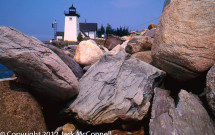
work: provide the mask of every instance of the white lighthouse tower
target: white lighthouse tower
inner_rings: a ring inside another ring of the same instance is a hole
[[[65,21],[64,36],[64,41],[77,41],[77,38],[80,31],[79,28],[79,19],[80,15],[76,13],[76,9],[73,5],[69,8],[69,12],[65,12],[64,15],[65,13]]]

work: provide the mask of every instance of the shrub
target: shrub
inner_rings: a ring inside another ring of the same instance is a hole
[[[81,33],[79,33],[77,39],[80,43],[83,39],[83,37]]]

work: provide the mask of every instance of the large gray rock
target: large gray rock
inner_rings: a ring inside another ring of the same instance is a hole
[[[170,93],[169,91],[156,88],[155,91],[155,95],[152,107],[152,114],[150,122],[150,135],[210,135],[215,134],[215,130],[214,123],[209,116],[206,110],[205,110],[197,96],[194,95],[183,90],[179,93],[179,101],[175,107],[175,105],[174,100],[170,97]]]
[[[207,75],[207,86],[206,91],[207,89],[207,93],[206,97],[207,95],[207,100],[210,107],[212,111],[214,116],[215,116],[215,64],[209,71]]]
[[[83,76],[83,70],[77,62],[76,64],[76,61],[72,58],[66,54],[60,49],[52,45],[48,45],[49,50],[50,49],[58,55],[63,61],[73,72],[75,76],[79,79]]]
[[[159,24],[156,30],[156,35],[152,47],[152,54],[153,62],[156,66],[165,71],[173,78],[179,81],[187,81],[196,78],[203,73],[211,68],[215,62],[215,4],[215,0],[174,0],[164,11],[160,19]]]
[[[10,69],[14,71],[17,77],[24,81],[26,85],[27,84],[37,93],[47,98],[51,98],[55,100],[67,100],[77,95],[79,91],[78,82],[75,76],[70,68],[52,51],[48,48],[40,41],[35,38],[26,36],[21,32],[17,30],[10,27],[0,26],[0,62],[5,65]]]
[[[155,88],[155,94],[153,100],[151,116],[150,125],[150,135],[172,135],[173,127],[172,120],[168,113],[171,108],[175,108],[174,100],[172,99],[170,95],[170,91],[157,88]]]
[[[115,55],[105,55],[95,64],[88,70],[80,80],[80,93],[76,100],[69,107],[66,112],[72,113],[76,113],[76,118],[84,122],[89,124],[96,125],[107,123],[114,123],[117,119],[128,120],[142,120],[147,113],[151,104],[150,101],[152,97],[154,87],[159,85],[166,73],[142,61],[137,59],[122,51]]]

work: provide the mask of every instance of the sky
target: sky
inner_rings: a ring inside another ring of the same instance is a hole
[[[138,31],[147,28],[150,23],[158,24],[159,18],[161,16],[164,0],[0,0],[0,25],[10,26],[19,30],[26,34],[26,35],[33,36],[43,41],[47,41],[54,38],[54,31],[51,25],[56,19],[58,26],[58,31],[64,31],[64,24],[65,18],[64,11],[68,11],[69,8],[73,3],[81,17],[79,18],[79,22],[84,22],[86,18],[88,23],[98,23],[98,27],[99,29],[102,23],[105,27],[108,23],[114,28],[122,26],[129,27],[129,30],[133,30]]]

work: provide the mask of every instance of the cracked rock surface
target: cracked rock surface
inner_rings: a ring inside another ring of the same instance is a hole
[[[207,112],[202,105],[201,102],[198,97],[194,95],[183,90],[179,93],[179,100],[177,104],[178,105],[175,105],[174,100],[170,97],[169,92],[169,91],[157,88],[155,90],[155,94],[153,103],[152,108],[152,114],[150,122],[150,135],[204,135],[210,135],[215,134],[215,128],[214,123],[209,116]]]
[[[78,82],[75,76],[70,68],[52,51],[48,48],[40,41],[33,37],[29,37],[25,35],[21,32],[15,29],[10,27],[0,26],[0,62],[15,72],[16,76],[21,79],[24,83],[28,85],[33,89],[32,91],[44,96],[44,97],[62,101],[63,100],[67,100],[77,95],[79,91]]]
[[[111,55],[105,55],[95,64],[88,70],[80,80],[80,92],[77,98],[70,106],[66,111],[72,114],[74,113],[76,118],[88,124],[97,125],[107,123],[114,123],[117,119],[128,120],[142,120],[147,113],[151,104],[150,101],[152,97],[153,91],[154,88],[159,85],[166,73],[146,63],[131,56],[123,51],[122,51],[117,54],[113,56]]]
[[[179,81],[184,81],[189,80],[195,78],[205,71],[209,70],[211,66],[215,63],[215,0],[175,0],[166,7],[160,19],[159,24],[157,28],[154,42],[152,46],[152,56],[154,64],[168,73],[171,77]]]

